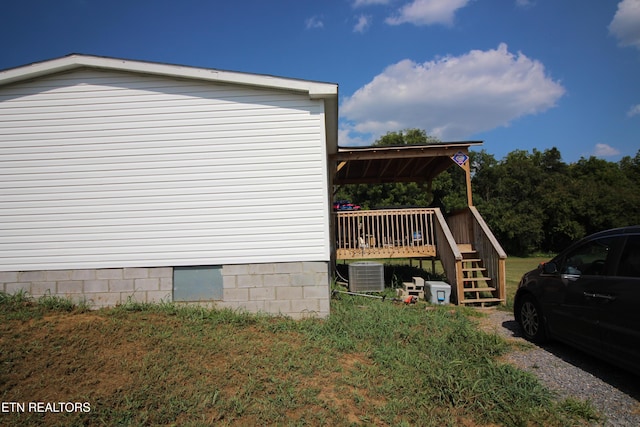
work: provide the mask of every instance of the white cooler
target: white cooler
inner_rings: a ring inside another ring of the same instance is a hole
[[[425,299],[433,304],[450,304],[450,299],[451,289],[450,285],[444,282],[440,281],[425,281],[424,287]]]

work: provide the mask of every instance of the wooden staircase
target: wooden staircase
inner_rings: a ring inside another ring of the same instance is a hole
[[[487,274],[487,269],[483,266],[483,262],[471,245],[466,244],[464,245],[457,245],[463,257],[462,262],[462,280],[463,284],[462,295],[459,295],[459,304],[463,305],[485,307],[496,305],[504,301],[500,298],[496,297],[497,289],[492,283],[492,279]]]

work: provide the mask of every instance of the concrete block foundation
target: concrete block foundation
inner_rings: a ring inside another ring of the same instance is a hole
[[[214,307],[289,316],[295,319],[310,317],[323,318],[329,316],[330,302],[330,275],[328,262],[300,262],[221,265],[223,280],[223,300],[189,301],[185,303],[205,304]],[[85,302],[96,308],[115,306],[130,301],[152,303],[173,301],[173,267],[137,267],[126,268],[30,271],[14,271],[0,272],[0,291],[10,294],[23,291],[35,298],[47,295],[68,298],[76,302]]]

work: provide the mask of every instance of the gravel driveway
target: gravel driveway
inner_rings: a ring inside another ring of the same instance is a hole
[[[530,349],[518,350],[507,355],[505,359],[523,369],[533,373],[550,389],[562,397],[573,397],[577,399],[589,401],[602,413],[605,419],[601,426],[640,426],[640,377],[617,368],[561,343],[552,342],[543,346],[534,346]],[[487,331],[493,331],[510,340],[526,342],[522,336],[512,313],[498,310],[486,311],[487,317],[480,320],[481,327]]]

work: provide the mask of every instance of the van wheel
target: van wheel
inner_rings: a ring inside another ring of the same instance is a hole
[[[529,295],[523,295],[518,308],[518,321],[524,337],[528,340],[537,343],[544,343],[547,339],[543,317],[539,305],[533,296]]]

